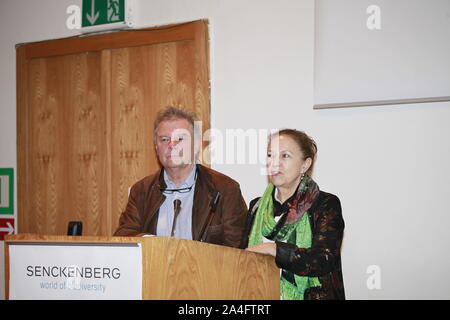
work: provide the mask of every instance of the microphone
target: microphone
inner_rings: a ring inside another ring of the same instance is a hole
[[[217,204],[221,196],[220,192],[216,191],[215,192],[213,195],[213,199],[212,197],[210,204],[211,210],[213,212],[215,212]]]
[[[82,222],[80,221],[70,221],[68,225],[68,230],[67,235],[70,236],[81,236],[82,234]]]
[[[200,241],[205,241],[207,233],[206,231],[206,227],[211,223],[218,203],[221,196],[220,192],[216,191],[213,194],[213,196],[210,202],[210,210],[208,218],[206,222],[203,226],[202,230],[200,234]]]
[[[171,232],[171,236],[173,237],[175,232],[176,221],[179,214],[181,210],[181,202],[179,199],[175,199],[173,202],[174,208],[174,215]]]

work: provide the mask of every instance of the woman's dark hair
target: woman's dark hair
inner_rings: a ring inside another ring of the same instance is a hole
[[[309,136],[305,132],[294,129],[283,129],[271,135],[271,140],[275,135],[283,136],[287,136],[293,139],[297,144],[302,152],[304,156],[304,160],[311,157],[312,162],[309,168],[306,173],[311,177],[316,158],[317,150],[317,146],[314,140]]]

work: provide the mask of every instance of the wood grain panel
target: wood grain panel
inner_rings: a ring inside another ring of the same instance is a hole
[[[125,206],[128,196],[128,190],[131,185],[158,168],[153,148],[152,135],[152,122],[155,112],[152,108],[151,100],[154,90],[151,71],[153,63],[152,52],[144,47],[117,49],[111,51],[111,115],[112,137],[111,141],[112,165],[112,205],[113,231],[117,226],[120,215]]]
[[[16,118],[17,124],[17,188],[17,201],[18,219],[17,224],[20,229],[23,224],[27,228],[29,214],[27,208],[29,204],[28,197],[29,193],[29,176],[30,178],[28,162],[30,158],[29,153],[29,132],[30,126],[28,98],[28,63],[25,57],[25,52],[24,47],[18,47],[17,50],[16,66],[17,70],[16,83],[17,96],[16,100],[17,106],[17,114]]]
[[[203,87],[197,87],[197,75],[205,72],[206,68],[197,70],[195,62],[195,43],[191,41],[181,41],[133,48],[111,49],[111,74],[112,82],[111,86],[112,132],[112,165],[115,169],[112,173],[112,182],[113,188],[112,203],[113,231],[117,224],[121,213],[125,207],[128,197],[128,190],[135,182],[156,171],[159,167],[153,144],[153,121],[158,111],[166,106],[171,105],[194,111],[204,101],[196,102],[196,97],[205,95],[205,91],[199,92]],[[202,119],[202,123],[208,123],[204,128],[209,128],[209,118]],[[208,105],[202,107],[209,109]]]
[[[65,199],[65,203],[68,209],[64,214],[64,218],[59,218],[59,230],[65,232],[69,221],[83,221],[84,234],[103,235],[110,234],[106,229],[107,224],[106,203],[106,152],[105,137],[106,119],[105,108],[102,104],[101,91],[101,54],[97,52],[88,52],[79,54],[64,56],[65,81],[64,85],[65,91],[65,118],[67,124],[65,130],[65,142],[67,150],[67,181],[69,185]]]
[[[73,220],[84,221],[84,228],[88,234],[107,234],[105,223],[105,156],[105,114],[100,99],[100,53],[83,53],[82,54],[43,59],[34,59],[29,62],[30,118],[30,151],[31,159],[29,159],[30,181],[29,189],[31,202],[28,208],[28,216],[34,218],[22,225],[22,230],[47,234],[66,234],[68,222]]]
[[[210,59],[209,54],[209,35],[207,29],[207,23],[199,24],[195,31],[195,52],[194,61],[196,73],[195,74],[195,111],[201,121],[201,128],[203,135],[210,127],[210,114],[211,112],[210,107],[211,103],[210,98],[210,68],[209,63]],[[208,141],[203,141],[201,150],[200,159],[205,165],[209,166],[211,160],[208,152],[204,153],[203,152],[208,145]]]
[[[163,237],[143,238],[144,253],[150,254],[150,257],[143,257],[143,264],[144,274],[148,275],[143,287],[144,299],[196,300],[207,299],[233,299],[238,300],[261,299],[279,299],[279,270],[275,265],[273,257],[247,252],[243,250],[193,241]]]
[[[25,56],[28,59],[39,57],[50,57],[92,51],[98,51],[116,48],[135,47],[151,44],[155,44],[173,42],[188,40],[194,40],[198,35],[198,31],[207,26],[207,21],[204,20],[195,22],[133,30],[128,30],[88,36],[84,35],[47,41],[32,43],[26,45]]]
[[[179,106],[196,111],[202,122],[203,132],[209,128],[210,112],[209,99],[207,21],[179,25],[41,42],[17,46],[17,89],[18,188],[19,232],[47,234],[65,234],[68,222],[72,220],[82,220],[85,235],[111,235],[117,227],[119,217],[127,201],[129,187],[140,179],[159,168],[153,145],[153,121],[158,110],[167,105]]]
[[[50,60],[36,59],[29,62],[29,85],[30,131],[30,149],[29,170],[30,178],[28,216],[35,217],[28,222],[27,229],[42,233],[56,234],[56,216],[62,209],[63,186],[61,176],[64,171],[64,163],[62,145],[60,141],[61,136],[60,125],[64,120],[60,107],[63,103],[63,95],[62,88],[59,84],[63,84],[63,66],[61,58],[55,58]]]

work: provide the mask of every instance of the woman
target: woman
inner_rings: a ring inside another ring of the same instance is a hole
[[[250,204],[247,227],[248,241],[246,250],[273,256],[278,267],[282,269],[280,286],[281,298],[286,300],[311,299],[345,299],[341,266],[340,249],[343,236],[344,222],[341,213],[340,201],[336,196],[319,190],[318,185],[310,178],[317,150],[315,142],[303,132],[290,129],[284,129],[271,136],[268,147],[267,163],[270,182],[261,198],[254,199]]]

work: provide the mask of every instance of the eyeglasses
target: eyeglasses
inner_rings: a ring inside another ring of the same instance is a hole
[[[160,191],[165,194],[172,194],[176,192],[181,193],[187,193],[191,191],[194,186],[196,182],[197,175],[197,171],[195,172],[194,183],[189,187],[182,188],[176,189],[174,189],[160,188]]]
[[[193,187],[195,183],[194,181],[194,184],[192,186],[184,188],[174,189],[167,189],[161,188],[160,191],[165,194],[172,194],[176,192],[181,193],[186,193],[190,192]]]

